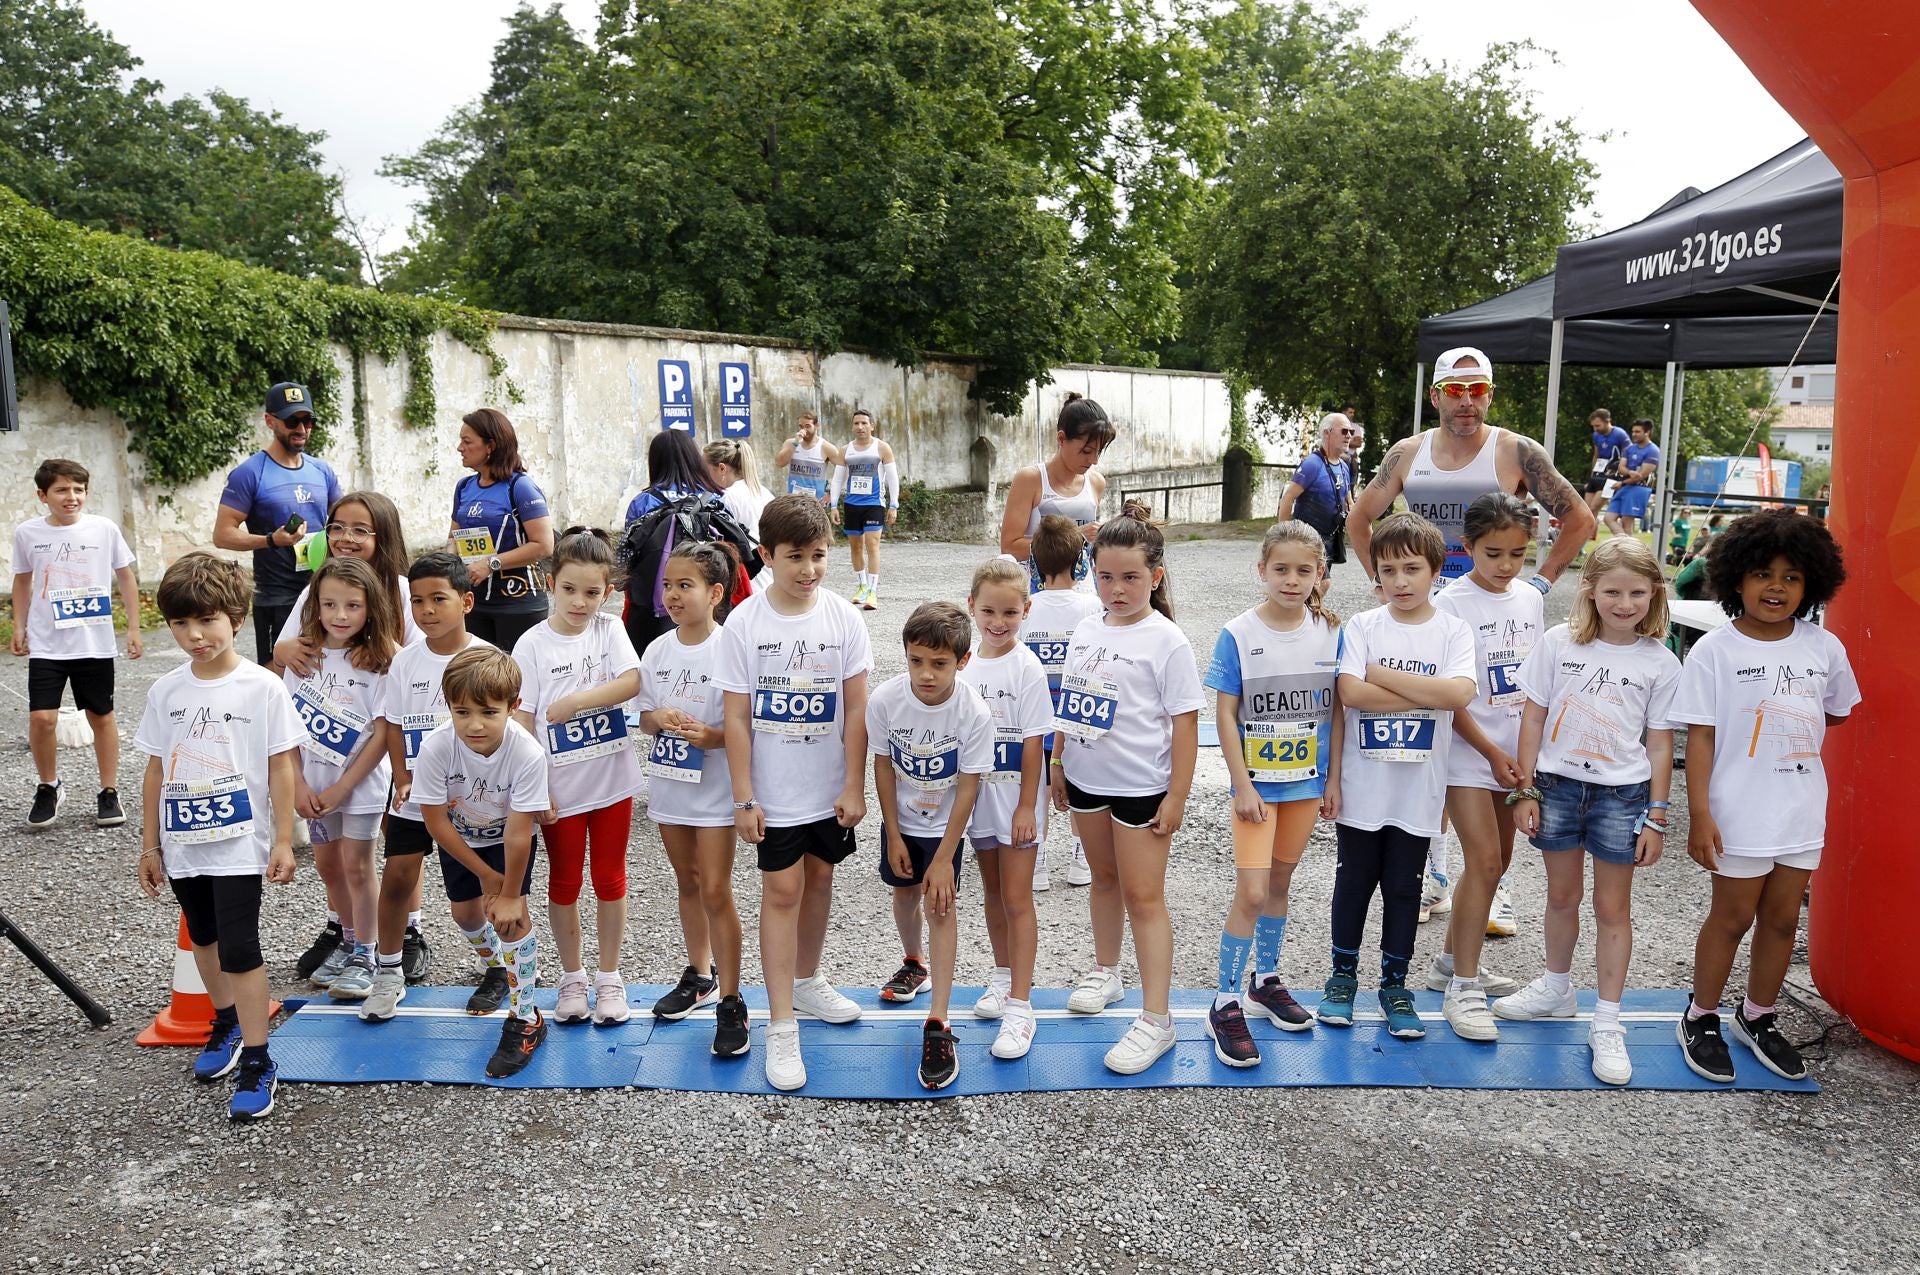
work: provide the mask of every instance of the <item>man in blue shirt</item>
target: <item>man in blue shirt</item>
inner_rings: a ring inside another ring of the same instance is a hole
[[[320,531],[342,488],[327,462],[304,454],[316,422],[311,397],[305,386],[283,381],[267,391],[264,420],[272,436],[270,443],[230,470],[217,513],[212,542],[219,548],[253,553],[253,608],[257,661],[264,666],[271,664],[273,643],[307,581],[308,570],[303,551],[308,537]]]
[[[1609,504],[1605,516],[1606,525],[1614,534],[1633,535],[1645,518],[1661,456],[1660,448],[1650,441],[1652,421],[1642,417],[1633,422],[1631,440],[1622,455],[1622,466],[1625,474]]]
[[[1345,458],[1352,425],[1347,415],[1331,412],[1321,419],[1320,445],[1300,462],[1283,492],[1277,512],[1278,522],[1296,518],[1306,522],[1322,535],[1329,565],[1344,558],[1344,545],[1339,536],[1350,508],[1354,481],[1352,467]]]

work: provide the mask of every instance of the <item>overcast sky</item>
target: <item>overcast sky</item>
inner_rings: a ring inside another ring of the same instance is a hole
[[[176,94],[221,88],[276,110],[305,129],[327,132],[326,158],[345,178],[349,207],[395,247],[405,240],[412,195],[375,174],[382,157],[415,149],[459,105],[476,97],[487,84],[491,53],[515,0],[336,0],[320,5],[263,4],[258,0],[84,0],[86,12],[144,60],[144,72]],[[1527,79],[1545,116],[1572,118],[1585,133],[1612,135],[1585,148],[1599,169],[1592,214],[1600,229],[1615,229],[1643,217],[1687,184],[1708,189],[1797,141],[1802,133],[1685,0],[1615,0],[1601,7],[1529,0],[1460,0],[1445,6],[1406,0],[1370,0],[1365,31],[1371,35],[1406,26],[1424,57],[1461,66],[1475,64],[1489,42],[1529,39],[1554,56],[1539,55]],[[598,7],[594,0],[565,0],[563,8],[578,29],[590,33]]]

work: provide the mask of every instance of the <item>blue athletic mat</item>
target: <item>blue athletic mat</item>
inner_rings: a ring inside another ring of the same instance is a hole
[[[1583,993],[1578,1019],[1501,1024],[1501,1039],[1492,1045],[1462,1042],[1443,1024],[1438,993],[1418,992],[1417,1005],[1430,1033],[1423,1041],[1390,1038],[1369,993],[1363,992],[1356,1026],[1285,1034],[1261,1019],[1251,1027],[1264,1055],[1258,1067],[1234,1070],[1216,1061],[1203,1027],[1211,992],[1178,989],[1171,1000],[1180,1031],[1177,1047],[1141,1075],[1126,1077],[1107,1072],[1101,1058],[1138,1012],[1138,992],[1097,1017],[1067,1014],[1065,989],[1037,989],[1038,1032],[1027,1059],[1002,1062],[988,1052],[998,1025],[970,1016],[979,987],[955,988],[952,1028],[959,1040],[960,1074],[953,1086],[934,1094],[919,1087],[916,1074],[926,997],[906,1007],[883,1004],[873,989],[845,989],[867,1011],[857,1023],[839,1026],[803,1018],[801,1033],[809,1083],[797,1094],[817,1098],[902,1099],[980,1094],[1133,1088],[1367,1086],[1545,1090],[1608,1089],[1592,1077],[1586,1039],[1593,994]],[[539,1088],[637,1087],[687,1091],[772,1094],[763,1071],[765,993],[754,987],[744,993],[753,1015],[752,1051],[742,1059],[711,1056],[712,1010],[707,1008],[678,1023],[657,1023],[645,1010],[668,988],[650,985],[629,988],[635,1016],[621,1027],[549,1026],[548,1038],[521,1075],[501,1082],[484,1078],[483,1067],[499,1036],[502,1014],[480,1019],[464,1014],[469,988],[411,987],[395,1019],[383,1024],[361,1023],[355,1005],[316,998],[300,1006],[271,1037],[282,1080],[313,1083],[424,1082]],[[1742,1046],[1732,1049],[1738,1080],[1730,1087],[1701,1080],[1686,1067],[1675,1042],[1675,1022],[1685,1003],[1683,990],[1635,990],[1623,998],[1623,1017],[1637,1089],[1716,1091],[1726,1089],[1819,1092],[1814,1081],[1784,1081],[1762,1068]],[[549,1011],[555,994],[545,989],[536,1000]],[[1319,997],[1304,993],[1301,1002],[1311,1009]]]

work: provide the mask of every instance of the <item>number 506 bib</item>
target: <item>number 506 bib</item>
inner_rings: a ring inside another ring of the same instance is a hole
[[[833,732],[839,692],[839,679],[808,674],[762,675],[752,698],[752,729],[760,732],[799,736],[819,736]]]

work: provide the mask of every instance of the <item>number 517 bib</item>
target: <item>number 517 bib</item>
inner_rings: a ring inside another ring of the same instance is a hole
[[[1361,756],[1366,759],[1385,762],[1424,763],[1430,758],[1435,748],[1438,712],[1434,710],[1409,710],[1396,713],[1360,713],[1359,720]]]

